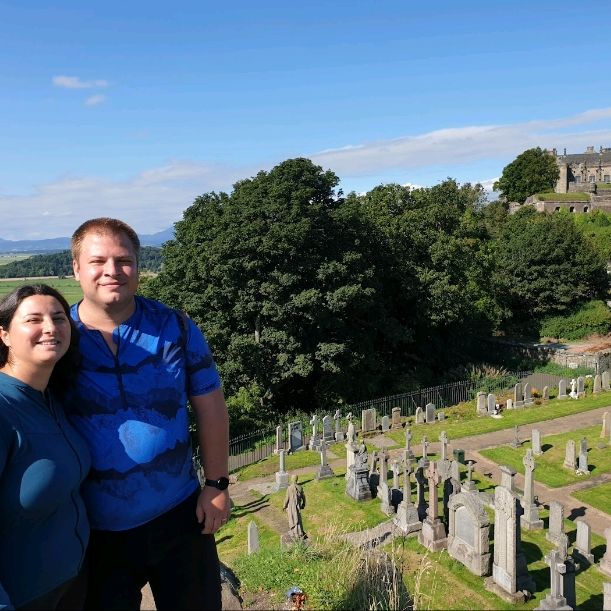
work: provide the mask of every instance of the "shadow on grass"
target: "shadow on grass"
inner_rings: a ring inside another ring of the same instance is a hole
[[[605,544],[601,544],[596,546],[591,549],[591,553],[595,556],[594,557],[595,562],[597,562],[602,558],[604,554],[606,549],[606,545]]]
[[[543,567],[541,568],[528,571],[535,583],[536,587],[536,592],[541,593],[546,590],[550,588],[550,569],[547,567]]]
[[[217,546],[218,545],[233,538],[233,535],[225,535],[216,541]]]
[[[553,445],[548,443],[544,443],[541,447],[542,452],[544,453],[548,450],[552,449],[554,447]]]
[[[585,610],[603,610],[603,593],[590,596],[590,598],[583,602],[579,607],[580,609]]]
[[[542,559],[543,555],[538,545],[523,540],[521,545],[525,555],[528,564]]]
[[[243,505],[237,505],[233,508],[232,513],[232,518],[238,518],[248,514],[256,513],[262,509],[269,506],[269,497],[270,496],[266,495],[258,499],[250,502]]]

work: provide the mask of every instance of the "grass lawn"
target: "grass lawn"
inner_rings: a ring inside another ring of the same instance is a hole
[[[550,192],[536,194],[536,197],[541,201],[565,201],[588,202],[590,201],[590,197],[588,193],[580,192],[558,193]]]
[[[534,479],[550,487],[559,487],[581,481],[588,476],[576,475],[574,471],[563,467],[566,443],[570,439],[574,439],[578,451],[580,439],[585,436],[588,441],[588,462],[591,475],[595,476],[611,471],[611,454],[608,445],[601,449],[596,446],[600,439],[600,426],[596,425],[591,427],[557,435],[542,438],[543,455],[535,457],[536,467],[534,474]],[[505,464],[513,468],[520,473],[524,474],[524,467],[522,461],[526,448],[531,447],[530,442],[525,442],[521,448],[515,449],[508,445],[480,451],[480,453],[498,464]]]
[[[4,280],[0,279],[0,299],[17,287],[27,284],[44,283],[56,289],[65,297],[70,305],[82,299],[82,292],[79,283],[73,278],[67,278],[47,277],[49,278],[18,280]]]
[[[595,487],[574,492],[572,496],[577,499],[587,503],[592,506],[609,515],[611,515],[611,505],[610,501],[611,497],[611,481]]]

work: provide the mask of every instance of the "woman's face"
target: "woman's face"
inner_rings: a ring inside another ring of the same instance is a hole
[[[62,306],[54,297],[45,295],[34,295],[24,299],[17,308],[8,328],[0,328],[0,338],[9,349],[8,362],[14,365],[32,365],[44,366],[53,365],[67,352],[70,343],[71,331],[69,320]]]

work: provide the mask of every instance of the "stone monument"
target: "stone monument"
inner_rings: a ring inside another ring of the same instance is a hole
[[[524,512],[520,519],[522,528],[529,530],[540,530],[544,528],[543,520],[540,519],[538,508],[534,500],[534,486],[533,473],[536,467],[533,455],[533,451],[529,447],[523,459],[523,463],[525,470],[525,476],[524,492],[522,501],[522,505]]]
[[[315,475],[316,479],[319,480],[334,477],[335,475],[327,460],[326,450],[327,448],[327,442],[323,439],[320,444],[320,450],[319,448],[321,464]]]
[[[275,474],[275,490],[278,491],[282,489],[286,489],[289,484],[289,475],[286,470],[285,463],[285,450],[281,449],[279,452],[279,470]]]
[[[432,551],[439,551],[447,547],[447,537],[445,527],[443,523],[438,516],[438,500],[437,487],[440,482],[440,477],[435,462],[430,462],[427,472],[427,476],[429,492],[429,501],[427,515],[422,524],[422,530],[419,532],[418,539],[421,545]]]
[[[416,506],[412,503],[411,496],[411,489],[410,474],[412,471],[412,460],[407,456],[404,462],[403,483],[403,498],[397,509],[397,513],[393,520],[394,524],[405,534],[420,531],[422,527],[422,523],[420,522]]]
[[[302,423],[299,421],[288,423],[289,453],[293,453],[304,448]]]
[[[353,462],[350,466],[348,480],[346,486],[346,493],[357,501],[368,500],[372,498],[369,482],[368,453],[364,442],[363,441],[355,454]]]

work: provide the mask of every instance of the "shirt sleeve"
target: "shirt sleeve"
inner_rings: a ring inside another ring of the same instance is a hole
[[[207,394],[221,387],[221,381],[211,351],[203,334],[193,321],[187,317],[186,367],[187,371],[187,387],[189,396],[199,396]]]

